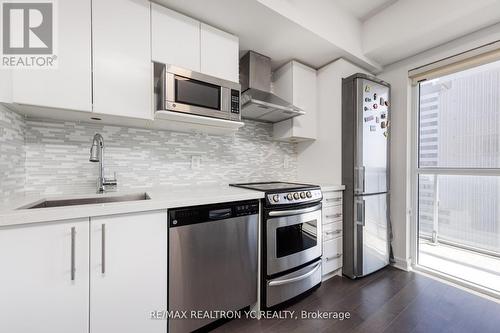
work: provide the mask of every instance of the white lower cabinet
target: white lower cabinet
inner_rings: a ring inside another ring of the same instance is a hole
[[[322,265],[323,279],[324,280],[334,275],[341,275],[343,251],[343,240],[342,236],[343,232],[342,201],[342,191],[323,191],[322,211],[323,245]]]
[[[0,229],[0,332],[19,333],[48,332],[53,333],[89,333],[89,218],[84,218],[53,223],[30,225]]]
[[[112,332],[129,333],[135,332],[162,333],[167,332],[167,320],[150,320],[150,312],[167,309],[167,210],[154,211],[71,220],[31,225],[0,228],[0,332],[19,333],[47,332],[54,333],[108,333]]]
[[[167,329],[167,320],[150,320],[151,311],[163,310],[167,309],[167,216],[166,211],[147,212],[91,218],[90,226],[91,230],[90,291],[90,333],[107,333],[111,332],[130,333],[142,332],[155,333],[165,333]]]

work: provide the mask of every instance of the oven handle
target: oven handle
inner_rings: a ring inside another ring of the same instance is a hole
[[[269,212],[269,216],[276,217],[292,215],[297,215],[311,212],[316,211],[321,209],[321,203],[315,206],[301,209],[297,209],[281,211],[273,211]]]
[[[305,279],[315,273],[321,266],[321,262],[318,262],[314,268],[310,271],[304,274],[297,277],[289,278],[290,279],[277,280],[269,282],[269,286],[277,286],[291,283]]]

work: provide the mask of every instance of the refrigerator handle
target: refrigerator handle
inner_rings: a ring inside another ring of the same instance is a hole
[[[359,198],[356,205],[357,212],[357,216],[356,221],[358,225],[362,225],[364,228],[365,224],[365,200],[361,200]]]
[[[361,167],[362,181],[362,193],[365,193],[365,166],[363,166]],[[364,199],[363,201],[363,208],[364,206]]]
[[[365,200],[362,200],[362,225],[364,228],[365,224]]]
[[[355,170],[357,171],[356,184],[355,192],[358,193],[364,193],[365,191],[365,167],[363,166],[359,167],[356,167]]]

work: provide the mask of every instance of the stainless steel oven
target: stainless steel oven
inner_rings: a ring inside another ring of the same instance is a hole
[[[272,307],[286,301],[307,291],[321,283],[322,269],[321,265],[322,245],[322,205],[321,203],[303,208],[291,208],[283,210],[271,210],[266,213],[266,271],[264,299],[266,308]]]
[[[265,192],[265,197],[262,201],[263,207],[261,235],[261,271],[260,298],[261,308],[275,308],[292,299],[315,288],[321,284],[322,270],[321,262],[322,250],[322,193],[320,187],[316,185],[279,182],[232,184],[234,186]]]
[[[322,227],[321,220],[322,216],[321,203],[310,207],[296,209],[278,210],[272,210],[267,213],[266,230],[266,242],[267,246],[266,253],[267,274],[271,275],[285,271],[302,265],[320,257],[322,253]]]
[[[215,118],[237,121],[241,121],[240,106],[240,84],[201,73],[171,65],[155,64],[155,81],[161,82],[161,89],[156,93],[161,93],[162,97],[157,106],[158,111],[166,110],[169,111],[186,113]]]

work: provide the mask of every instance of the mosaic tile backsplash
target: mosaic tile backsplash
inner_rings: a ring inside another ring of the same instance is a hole
[[[22,193],[25,186],[25,147],[24,143],[25,137],[25,123],[23,117],[11,111],[0,105],[0,201],[13,194]]]
[[[93,135],[98,132],[104,137],[105,147],[105,169],[109,176],[116,172],[120,189],[130,189],[162,185],[177,186],[220,184],[224,185],[233,182],[276,180],[293,180],[297,178],[297,153],[296,144],[272,141],[272,125],[248,121],[245,126],[232,136],[221,136],[132,128],[83,123],[27,119],[23,125],[18,125],[25,134],[24,142],[25,160],[11,161],[5,170],[25,170],[25,181],[23,186],[27,194],[61,194],[95,190],[98,171],[98,163],[89,162],[89,151]],[[192,156],[201,157],[200,168],[191,168]],[[11,190],[4,190],[3,185],[0,194],[7,195]],[[23,119],[14,113],[8,117]],[[1,136],[0,140],[3,148],[5,138]],[[23,146],[18,144],[18,149],[23,150]],[[15,177],[15,171],[9,179]]]

